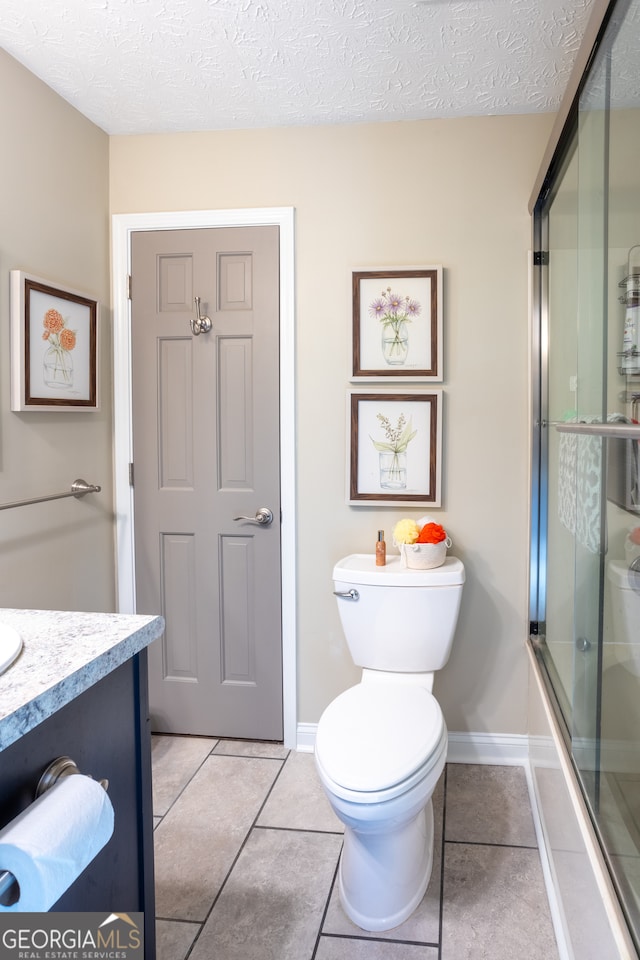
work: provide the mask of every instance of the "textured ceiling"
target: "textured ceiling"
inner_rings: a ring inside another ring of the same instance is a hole
[[[1,0],[0,45],[106,132],[116,134],[206,130],[308,124],[347,123],[555,111],[558,107],[588,18],[591,0],[45,0]]]

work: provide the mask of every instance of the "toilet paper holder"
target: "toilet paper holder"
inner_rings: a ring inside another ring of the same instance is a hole
[[[35,795],[36,799],[56,784],[58,780],[62,777],[75,774],[80,775],[81,773],[76,764],[70,757],[62,756],[50,763],[42,774],[36,788]],[[108,790],[109,782],[106,778],[98,781],[105,790]]]
[[[35,799],[39,798],[49,789],[55,785],[61,777],[82,774],[74,761],[70,757],[60,756],[50,763],[40,777],[35,792]],[[19,886],[12,873],[0,868],[0,906],[10,906],[18,901],[20,894]],[[107,779],[102,779],[98,781],[105,791],[108,790],[109,783]]]

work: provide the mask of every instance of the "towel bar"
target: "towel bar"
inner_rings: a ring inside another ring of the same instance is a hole
[[[51,495],[0,504],[0,510],[11,509],[11,508],[34,504],[47,501],[65,498],[74,496],[77,500],[83,497],[88,493],[97,493],[101,491],[100,485],[89,484],[84,479],[77,479],[72,483],[70,491]]]
[[[600,436],[604,438],[608,438],[612,437],[625,439],[640,440],[640,425],[629,424],[621,422],[609,423],[598,423],[565,422],[561,423],[553,423],[559,433],[565,433],[592,436]]]

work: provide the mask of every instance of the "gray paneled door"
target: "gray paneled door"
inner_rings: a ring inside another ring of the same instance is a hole
[[[279,440],[279,230],[274,225],[133,233],[132,243],[132,296],[133,444],[137,611],[163,613],[167,631],[150,649],[150,699],[153,730],[165,732],[277,740],[283,737],[281,616]],[[193,333],[196,297],[200,297],[200,312],[211,319],[210,332]],[[274,515],[271,522],[251,522],[263,507]]]

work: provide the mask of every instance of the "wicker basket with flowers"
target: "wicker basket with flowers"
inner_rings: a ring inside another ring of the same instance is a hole
[[[394,543],[400,548],[401,562],[404,567],[416,569],[429,569],[442,565],[446,558],[447,549],[452,545],[451,539],[442,526],[428,516],[416,521],[406,518],[399,521],[394,528],[393,535]]]

